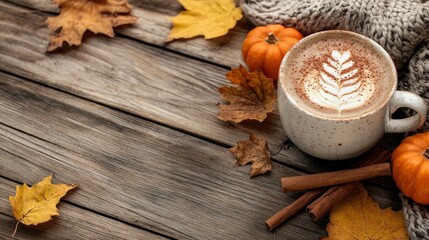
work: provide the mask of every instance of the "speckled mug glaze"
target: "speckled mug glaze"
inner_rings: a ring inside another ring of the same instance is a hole
[[[278,101],[280,115],[283,127],[287,135],[295,145],[305,152],[318,158],[330,160],[339,160],[352,158],[361,154],[367,151],[380,141],[385,132],[404,132],[414,130],[422,126],[425,121],[427,110],[424,100],[417,95],[409,92],[400,91],[396,91],[397,83],[397,75],[395,66],[390,57],[384,49],[376,43],[370,39],[358,34],[346,31],[336,30],[331,30],[313,34],[303,39],[299,42],[287,53],[282,62],[279,73],[278,90]],[[333,34],[362,39],[367,42],[377,50],[383,57],[382,61],[386,61],[390,67],[388,69],[393,77],[392,85],[389,92],[380,104],[375,109],[360,116],[339,119],[318,115],[305,109],[298,104],[298,99],[290,94],[291,89],[286,88],[284,82],[288,80],[284,70],[288,68],[289,56],[296,50],[298,55],[300,51],[300,46],[305,44],[310,41],[314,42],[325,37],[330,34]],[[403,119],[392,119],[391,114],[401,107],[411,108],[416,111],[416,115]]]

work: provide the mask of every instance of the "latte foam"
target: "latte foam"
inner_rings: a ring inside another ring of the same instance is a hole
[[[299,44],[287,58],[287,64],[283,69],[284,73],[283,84],[289,94],[296,100],[297,104],[316,115],[324,117],[345,118],[360,116],[375,109],[383,103],[389,96],[395,83],[395,79],[392,73],[390,64],[379,50],[368,42],[357,37],[335,33]]]

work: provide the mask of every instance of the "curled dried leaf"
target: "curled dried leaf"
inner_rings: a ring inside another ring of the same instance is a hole
[[[113,27],[128,24],[136,23],[137,17],[129,15],[132,7],[127,1],[117,0],[51,0],[58,5],[60,9],[60,15],[55,17],[49,17],[46,22],[50,30],[55,32],[55,31],[59,30],[58,34],[49,37],[49,42],[48,51],[52,51],[63,46],[63,42],[67,42],[71,46],[76,45],[80,45],[84,33],[88,30],[94,33],[101,33],[110,37],[114,37]]]
[[[231,121],[237,123],[249,119],[253,120],[264,121],[268,113],[272,112],[274,108],[274,102],[276,98],[274,88],[273,79],[265,77],[262,71],[258,69],[257,71],[250,73],[241,65],[237,68],[235,68],[228,72],[226,76],[233,84],[237,84],[237,86],[225,86],[218,88],[222,98],[231,103],[228,105],[219,104],[219,109],[218,118],[224,121]]]
[[[264,173],[272,169],[272,166],[270,158],[270,154],[267,142],[265,138],[251,133],[249,140],[242,141],[238,142],[236,146],[230,148],[231,153],[237,158],[236,164],[240,166],[245,165],[249,163],[253,163],[252,164],[250,172],[250,178]]]

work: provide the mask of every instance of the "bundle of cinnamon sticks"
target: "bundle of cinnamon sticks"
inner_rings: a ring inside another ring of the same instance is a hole
[[[307,211],[312,217],[316,221],[320,219],[328,213],[333,207],[354,190],[361,180],[367,179],[379,176],[385,176],[390,175],[390,166],[388,162],[392,154],[387,150],[378,146],[362,156],[352,168],[354,169],[332,172],[293,177],[282,177],[282,183],[283,191],[287,192],[312,189],[265,221],[267,228],[271,231],[305,207],[307,207]]]

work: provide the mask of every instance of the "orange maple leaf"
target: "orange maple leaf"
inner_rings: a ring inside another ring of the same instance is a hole
[[[272,169],[272,166],[270,158],[270,154],[267,142],[265,138],[251,133],[249,140],[237,142],[237,146],[230,148],[230,152],[237,158],[236,164],[240,166],[245,165],[249,163],[252,163],[250,174],[250,178],[264,173]]]
[[[63,46],[63,42],[67,42],[71,46],[76,45],[80,45],[84,33],[88,30],[94,33],[101,33],[110,37],[114,37],[113,27],[122,25],[136,23],[137,17],[129,15],[132,7],[127,1],[115,0],[51,0],[58,5],[61,10],[59,16],[53,17],[49,17],[46,21],[50,30],[54,32],[60,30],[58,34],[49,37],[49,42],[48,51],[52,51]]]
[[[323,240],[350,239],[356,239],[369,240],[376,239],[380,240],[403,239],[408,239],[404,220],[402,212],[396,212],[389,208],[387,209],[381,209],[378,204],[371,198],[361,183],[353,193],[352,193],[344,199],[330,211],[330,221],[327,227],[329,237]]]
[[[260,69],[254,72],[250,73],[241,65],[237,68],[233,69],[225,75],[233,83],[239,86],[225,86],[218,88],[222,98],[231,103],[228,105],[220,105],[219,108],[218,118],[224,121],[230,121],[238,123],[244,120],[250,119],[257,120],[261,122],[266,118],[268,113],[273,111],[274,102],[276,98],[274,88],[273,79],[266,77]]]

